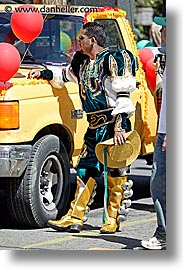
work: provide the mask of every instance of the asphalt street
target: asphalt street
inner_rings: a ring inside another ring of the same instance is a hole
[[[149,182],[151,171],[151,165],[146,165],[146,161],[143,159],[139,159],[134,162],[131,170],[131,174],[129,178],[133,179],[134,184],[133,188],[134,194],[132,198],[132,203],[127,221],[121,223],[119,232],[112,234],[100,234],[99,230],[102,225],[103,207],[99,197],[97,196],[93,207],[87,216],[88,218],[84,225],[83,229],[80,233],[58,232],[50,228],[36,229],[18,229],[11,225],[7,215],[2,200],[0,203],[0,207],[1,211],[0,216],[0,250],[81,250],[143,250],[139,242],[143,239],[148,239],[154,232],[156,225],[156,217],[151,197],[149,191]]]

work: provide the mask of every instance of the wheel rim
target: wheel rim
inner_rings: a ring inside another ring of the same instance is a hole
[[[62,192],[63,186],[63,173],[62,169],[61,164],[57,156],[53,155],[49,155],[45,160],[41,168],[40,176],[39,181],[40,184],[39,188],[40,200],[45,209],[49,211],[54,210],[58,204],[59,203]]]

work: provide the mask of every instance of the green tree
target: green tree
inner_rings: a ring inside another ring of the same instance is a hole
[[[135,8],[134,21],[134,32],[136,37],[136,41],[138,41],[144,39],[148,39],[149,37],[149,27],[151,26],[138,25],[137,22],[138,8],[143,7],[152,7],[154,12],[154,15],[152,16],[162,16],[163,11],[163,7],[166,9],[166,7],[164,7],[166,5],[165,0],[135,0],[135,5],[134,10]]]

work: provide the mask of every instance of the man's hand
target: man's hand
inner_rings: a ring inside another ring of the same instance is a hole
[[[117,145],[117,144],[122,145],[125,143],[126,139],[126,135],[125,131],[118,131],[120,132],[117,131],[115,132],[114,133],[114,144]]]
[[[166,137],[165,135],[164,140],[162,146],[162,151],[166,151]]]
[[[28,77],[29,78],[39,78],[40,76],[40,71],[36,69],[33,69],[29,72]]]

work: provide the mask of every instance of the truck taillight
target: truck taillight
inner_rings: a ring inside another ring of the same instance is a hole
[[[14,101],[12,102],[0,102],[0,129],[4,130],[11,129],[15,129],[19,128],[19,106],[18,102]]]

